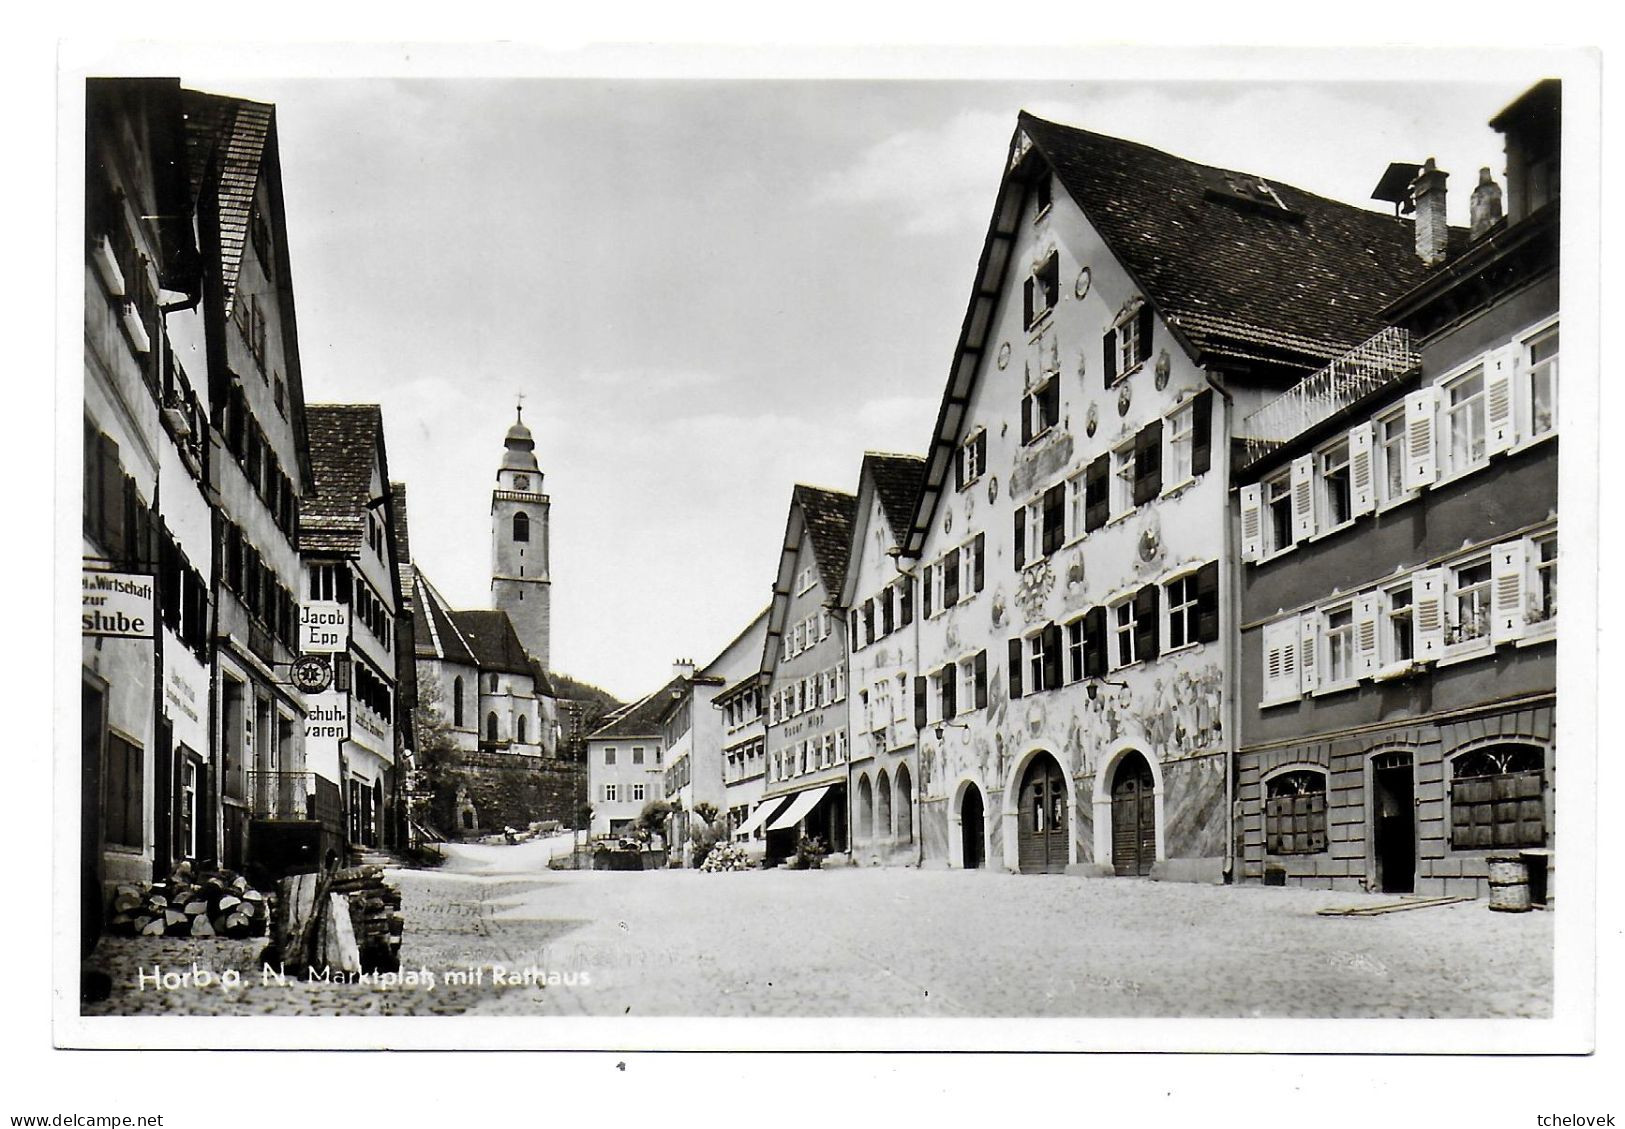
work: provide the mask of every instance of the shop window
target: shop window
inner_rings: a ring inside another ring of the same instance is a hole
[[[1544,754],[1540,748],[1518,745],[1503,745],[1474,750],[1457,756],[1451,763],[1451,847],[1456,850],[1543,846],[1545,841]]]
[[[1324,853],[1327,849],[1326,773],[1305,769],[1280,774],[1266,781],[1265,832],[1268,853],[1276,855],[1298,855]]]

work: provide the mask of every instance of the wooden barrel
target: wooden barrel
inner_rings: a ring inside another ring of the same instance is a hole
[[[1526,864],[1519,855],[1496,855],[1487,857],[1488,879],[1490,890],[1489,908],[1494,911],[1507,912],[1528,912],[1531,908]]]

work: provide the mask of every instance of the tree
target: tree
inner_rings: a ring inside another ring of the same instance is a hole
[[[451,827],[457,782],[453,761],[456,745],[452,727],[444,712],[444,694],[437,681],[432,679],[419,679],[411,717],[416,745],[415,767],[409,778],[409,816],[414,822],[434,828],[444,834]]]

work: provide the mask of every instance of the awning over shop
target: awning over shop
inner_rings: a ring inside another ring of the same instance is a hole
[[[823,785],[795,794],[793,801],[783,812],[768,825],[767,830],[772,831],[792,827],[799,823],[805,815],[812,810],[829,790],[830,785]]]
[[[754,810],[745,822],[735,830],[734,836],[749,836],[777,811],[781,809],[788,797],[779,796],[762,801]]]

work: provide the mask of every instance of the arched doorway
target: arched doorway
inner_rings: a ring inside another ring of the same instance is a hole
[[[914,838],[913,817],[913,800],[910,776],[906,765],[898,765],[894,785],[896,792],[896,813],[897,831],[896,838],[901,842],[912,843]]]
[[[859,841],[867,843],[873,837],[873,794],[872,785],[866,773],[859,777],[857,792],[857,837]]]
[[[1151,769],[1142,754],[1131,750],[1123,756],[1114,773],[1112,783],[1112,856],[1115,873],[1120,876],[1141,876],[1149,874],[1156,857],[1155,784]]]
[[[960,814],[962,841],[962,864],[965,869],[980,869],[985,863],[984,803],[980,789],[972,783],[966,787],[961,802]]]
[[[1068,864],[1070,825],[1067,790],[1063,772],[1055,758],[1047,753],[1040,753],[1033,758],[1023,774],[1020,786],[1017,830],[1018,868],[1021,873],[1062,873]]]
[[[883,768],[878,774],[875,785],[876,808],[875,829],[876,837],[882,841],[889,841],[893,838],[891,783],[886,772]]]

